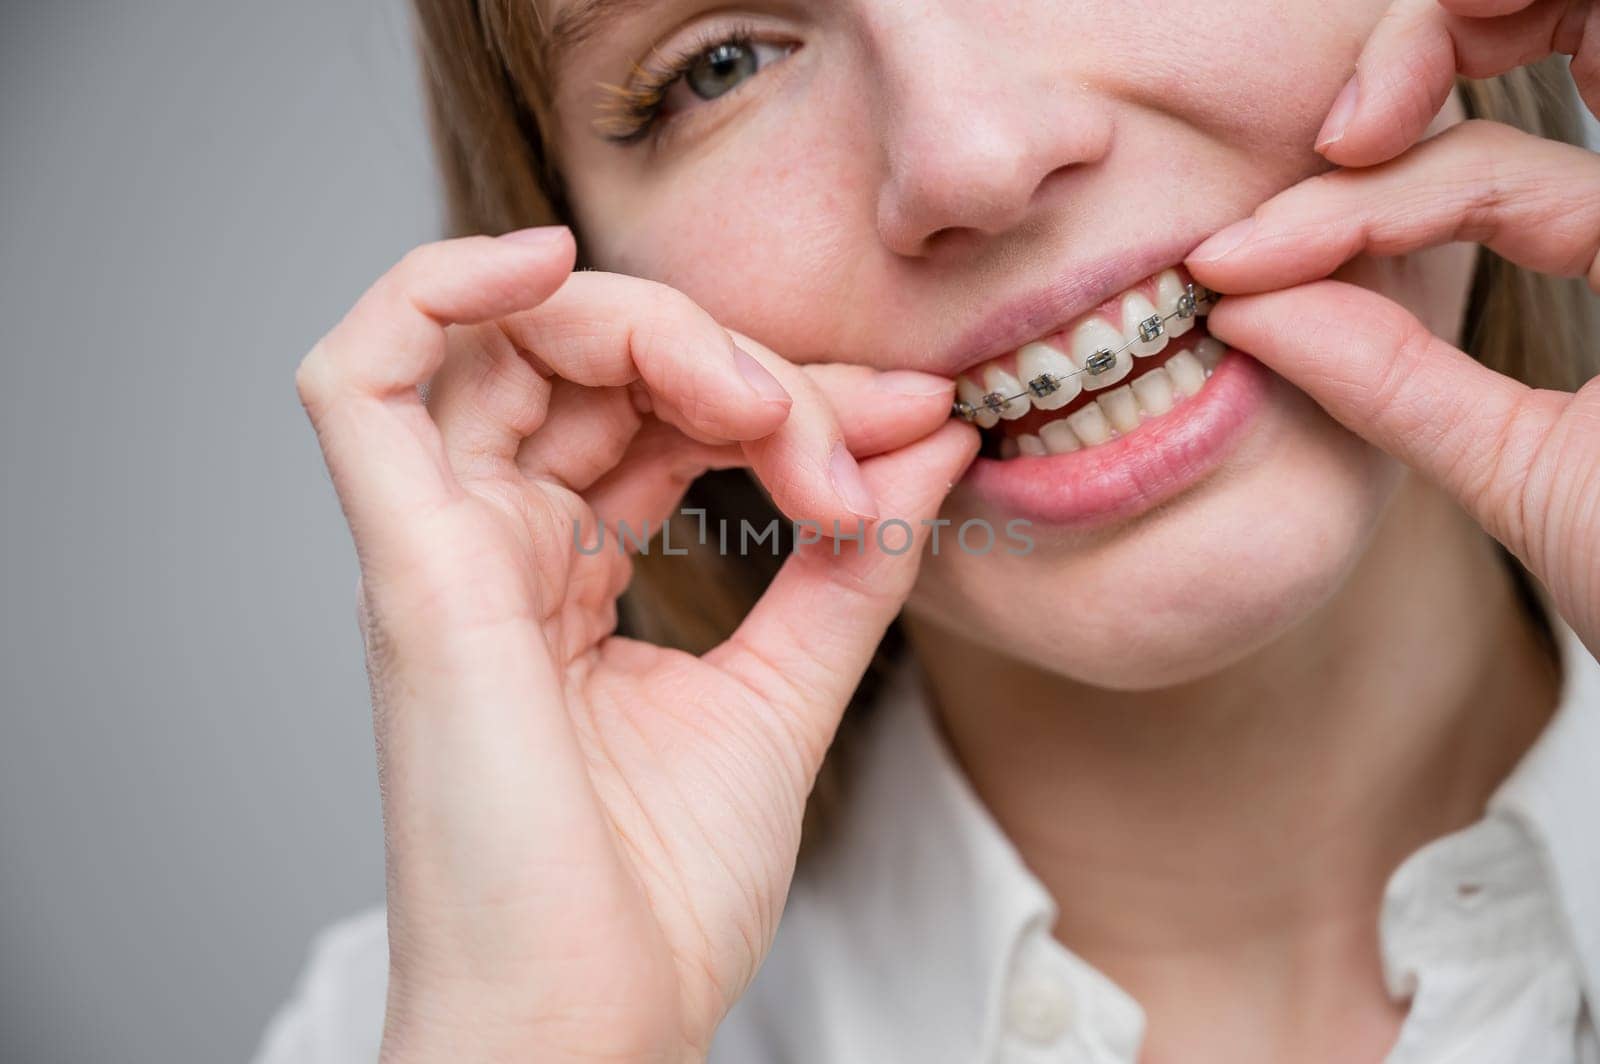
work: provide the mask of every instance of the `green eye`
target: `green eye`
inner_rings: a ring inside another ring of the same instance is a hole
[[[613,88],[613,98],[598,107],[594,128],[605,138],[619,144],[635,144],[653,137],[658,128],[678,113],[693,110],[730,93],[774,63],[794,52],[795,45],[755,41],[756,30],[736,27],[709,39],[703,37],[664,60],[659,68],[643,70],[639,83]]]
[[[737,42],[725,42],[707,51],[691,65],[684,75],[684,81],[694,94],[704,100],[715,99],[734,88],[747,77],[756,73],[760,64],[753,48]]]

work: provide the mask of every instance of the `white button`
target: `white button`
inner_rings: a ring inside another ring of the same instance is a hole
[[[1008,999],[1008,1019],[1010,1027],[1018,1036],[1028,1041],[1040,1044],[1053,1043],[1065,1033],[1072,1018],[1070,990],[1058,980],[1039,976],[1019,978],[1012,987]]]
[[[1464,880],[1457,883],[1454,891],[1456,903],[1464,910],[1471,910],[1480,907],[1486,900],[1489,892],[1486,884],[1480,881],[1472,880]]]

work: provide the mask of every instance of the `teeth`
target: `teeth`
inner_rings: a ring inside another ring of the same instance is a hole
[[[1039,435],[1048,453],[1053,454],[1069,453],[1081,449],[1083,445],[1067,419],[1059,419],[1048,423],[1041,428]]]
[[[1044,373],[1057,379],[1058,390],[1045,396],[1031,396],[1032,405],[1042,410],[1054,410],[1066,405],[1082,391],[1082,375],[1074,374],[1078,367],[1061,350],[1041,342],[1033,342],[1020,349],[1017,358],[1017,368],[1024,387]]]
[[[1101,405],[1113,427],[1122,433],[1130,432],[1137,428],[1141,420],[1138,404],[1130,385],[1124,385],[1099,395],[1096,401]]]
[[[984,372],[983,383],[984,391],[999,394],[1003,397],[1015,397],[1024,390],[1018,378],[997,365],[990,365]],[[1019,397],[1009,399],[1000,407],[999,417],[1006,420],[1014,420],[1025,415],[1030,408],[1028,399]]]
[[[1121,333],[1099,317],[1091,317],[1073,332],[1071,340],[1071,358],[1078,368],[1084,367],[1088,359],[1098,351],[1105,350],[1115,351],[1123,346],[1125,341]],[[1112,368],[1099,374],[1082,373],[1083,388],[1092,391],[1109,388],[1125,378],[1132,369],[1133,361],[1130,352],[1125,351],[1117,355]]]
[[[981,428],[986,429],[994,427],[999,421],[998,415],[986,409],[983,402],[986,390],[966,376],[961,374],[957,381],[957,395],[959,400],[968,404],[976,410],[975,423]]]
[[[1062,411],[1087,390],[1095,400],[1072,415],[1041,427],[1036,434],[1018,434],[1001,443],[1004,457],[1061,453],[1096,445],[1137,429],[1142,420],[1166,415],[1180,399],[1197,394],[1226,353],[1225,345],[1209,337],[1199,337],[1189,350],[1177,352],[1160,365],[1130,381],[1136,358],[1150,358],[1167,350],[1173,338],[1190,334],[1196,318],[1212,308],[1207,289],[1184,283],[1176,268],[1155,275],[1153,301],[1143,286],[1123,294],[1110,321],[1097,315],[1082,320],[1063,341],[1029,343],[1016,352],[1014,361],[996,361],[957,378],[957,414],[986,429],[1025,417],[1033,410]]]
[[[1065,419],[1081,442],[1088,447],[1110,441],[1114,430],[1098,402],[1091,402]]]
[[[1180,401],[1199,392],[1212,372],[1206,361],[1214,365],[1226,350],[1220,342],[1210,341],[1171,355],[1163,365],[1150,368],[1126,384],[1099,391],[1090,402],[1068,416],[1045,423],[1036,433],[1005,437],[1001,443],[1001,458],[1066,454],[1105,443],[1136,430],[1143,421],[1158,418],[1170,412]]]
[[[1175,392],[1185,397],[1195,395],[1204,384],[1206,376],[1204,366],[1192,352],[1182,351],[1172,356],[1163,366],[1171,378]]]
[[[1123,299],[1122,306],[1122,329],[1125,339],[1134,341],[1130,350],[1135,356],[1146,357],[1161,352],[1167,345],[1170,339],[1164,327],[1155,339],[1148,341],[1141,340],[1140,325],[1149,319],[1157,316],[1156,306],[1140,292],[1133,292]]]
[[[1185,287],[1176,271],[1168,269],[1157,276],[1157,302],[1162,314],[1171,314],[1176,310],[1179,298],[1185,293]],[[1175,317],[1167,323],[1166,329],[1169,336],[1175,338],[1184,335],[1193,328],[1194,318]]]
[[[1170,411],[1175,401],[1173,381],[1164,366],[1157,366],[1131,382],[1130,386],[1139,405],[1145,414],[1151,417],[1157,417]]]

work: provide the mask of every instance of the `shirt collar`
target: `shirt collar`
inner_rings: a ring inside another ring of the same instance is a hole
[[[925,1059],[985,1059],[996,1038],[1006,974],[1019,937],[1029,925],[1053,926],[1056,905],[971,788],[936,729],[921,670],[910,660],[895,670],[873,713],[862,758],[853,768],[845,815],[827,844],[803,865],[798,885],[814,897],[823,890],[847,908],[834,913],[869,964],[884,961],[883,978],[871,978],[871,1007],[916,1020],[903,1037],[929,1040]],[[907,971],[946,976],[905,979]],[[981,1001],[972,991],[975,984],[986,988]],[[966,1037],[968,1046],[951,1045]]]
[[[865,748],[835,837],[803,867],[795,888],[809,905],[823,905],[865,961],[873,1010],[918,1023],[913,1038],[927,1040],[927,1059],[985,1059],[1000,1034],[1008,972],[1025,933],[1054,926],[1058,907],[971,788],[936,729],[920,669],[910,660],[893,675],[864,738]],[[1563,688],[1555,717],[1490,801],[1489,810],[1518,820],[1538,843],[1575,944],[1589,1002],[1600,1002],[1600,774],[1600,665],[1546,599],[1542,597],[1560,648]],[[964,973],[960,978],[904,979],[905,972]],[[975,982],[985,988],[982,1000],[971,992]],[[962,1038],[977,1039],[967,1047],[952,1046]]]
[[[1600,664],[1554,607],[1543,587],[1536,589],[1555,636],[1561,658],[1562,692],[1556,713],[1532,747],[1490,799],[1489,811],[1519,821],[1535,840],[1572,937],[1588,1000],[1600,1008]]]

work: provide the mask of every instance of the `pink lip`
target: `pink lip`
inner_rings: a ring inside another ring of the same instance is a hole
[[[1067,276],[993,310],[939,356],[927,371],[952,377],[1046,335],[1097,309],[1108,310],[1107,304],[1134,285],[1164,269],[1176,266],[1200,239],[1186,238],[1113,255],[1092,264],[1073,268]]]
[[[999,460],[979,457],[969,469],[960,486],[1002,512],[1052,526],[1087,528],[1127,519],[1185,491],[1214,471],[1244,434],[1263,405],[1272,380],[1272,373],[1248,354],[1229,348],[1199,395],[1181,401],[1172,411],[1113,441],[1067,454]]]

